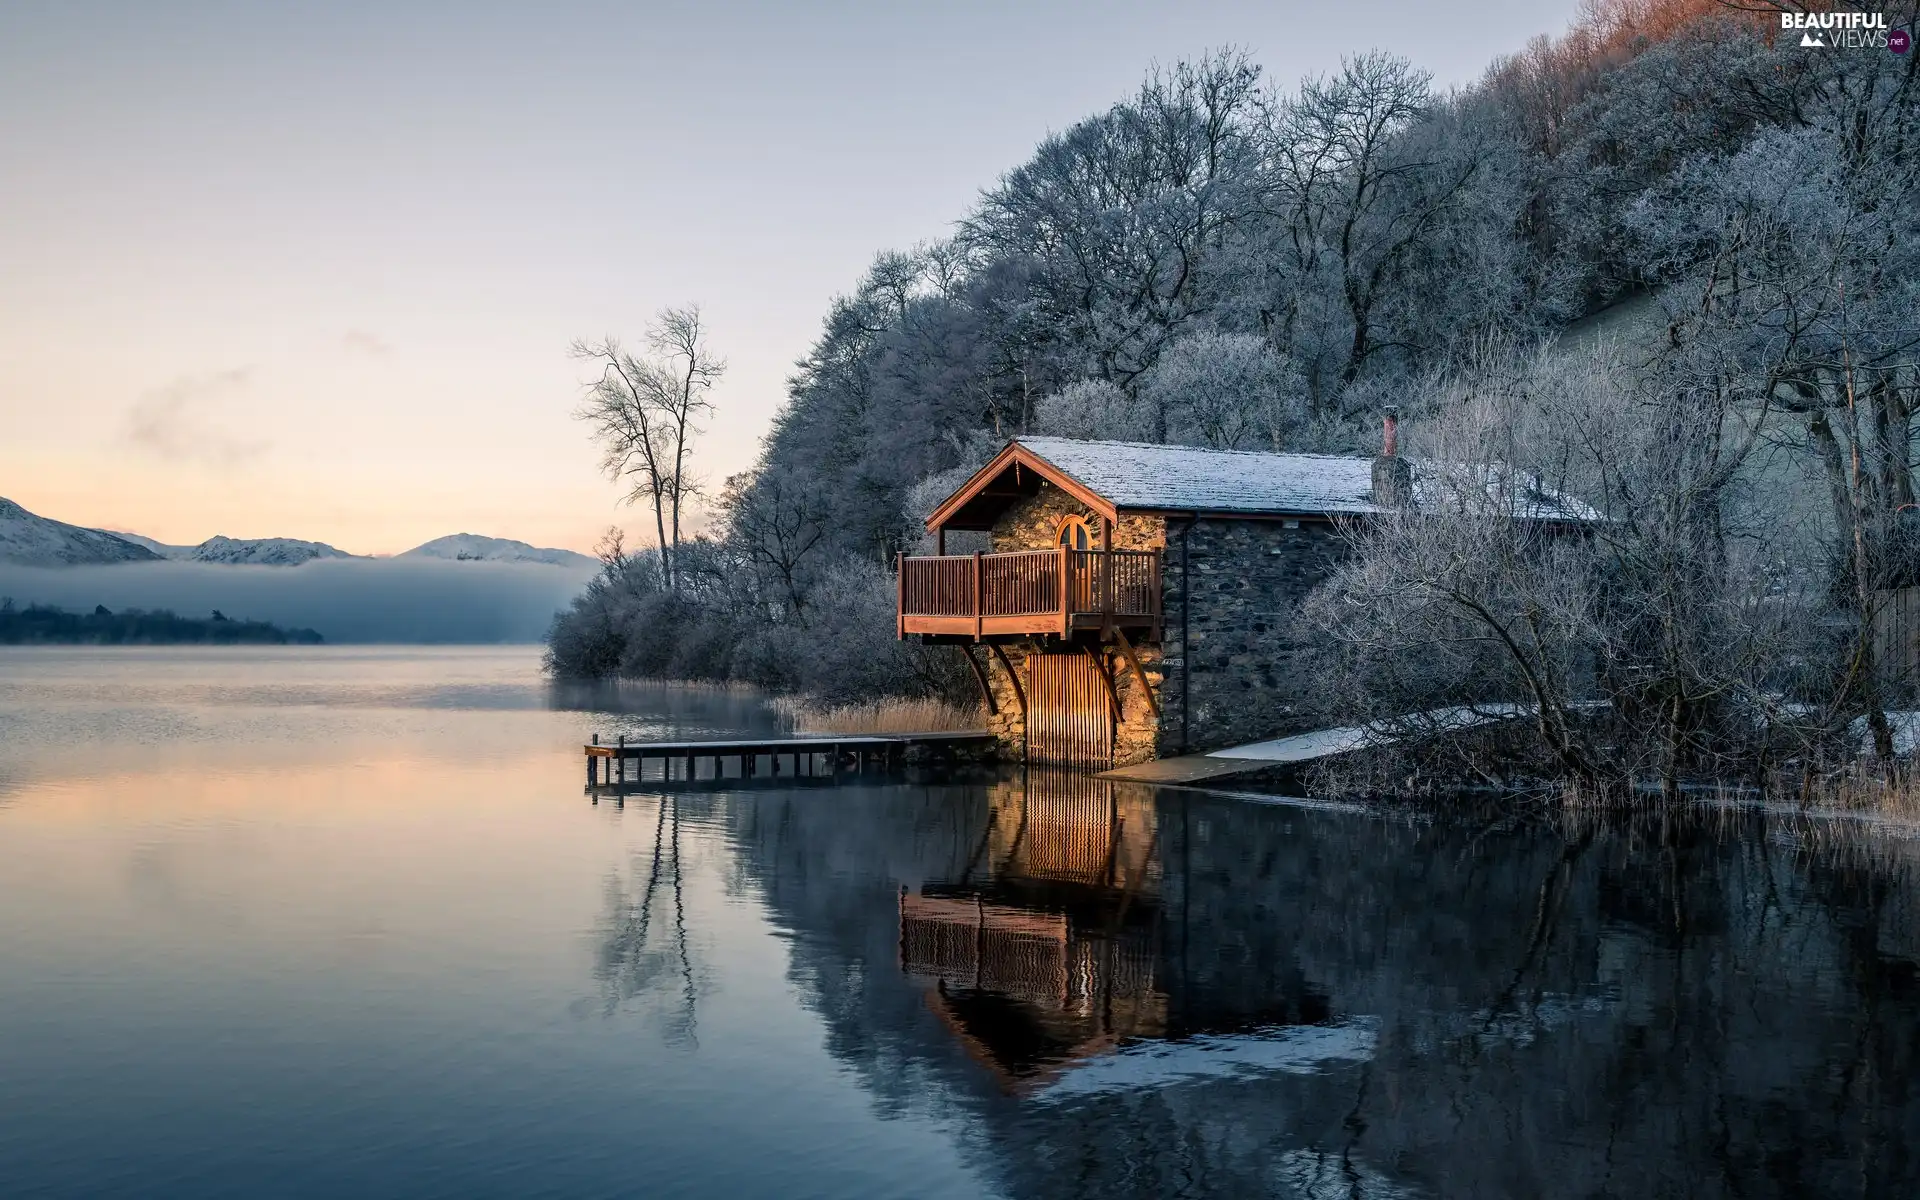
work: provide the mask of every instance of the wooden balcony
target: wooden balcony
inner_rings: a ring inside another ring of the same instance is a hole
[[[898,575],[898,632],[901,637],[914,634],[983,638],[1038,634],[1069,635],[1079,630],[1148,628],[1157,639],[1161,616],[1161,555],[1150,551],[1081,551],[1062,549],[954,556],[901,558]]]

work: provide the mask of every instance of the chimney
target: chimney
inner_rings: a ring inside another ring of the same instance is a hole
[[[1384,409],[1382,450],[1372,463],[1371,496],[1373,503],[1383,508],[1402,508],[1411,506],[1412,493],[1410,464],[1397,456],[1398,410],[1396,406],[1388,406]]]

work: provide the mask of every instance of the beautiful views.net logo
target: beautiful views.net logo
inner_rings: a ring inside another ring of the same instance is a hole
[[[1906,29],[1892,29],[1885,13],[1849,12],[1789,12],[1780,14],[1782,30],[1801,33],[1800,47],[1821,49],[1836,48],[1856,49],[1883,48],[1898,54],[1907,53],[1911,46],[1911,36]]]

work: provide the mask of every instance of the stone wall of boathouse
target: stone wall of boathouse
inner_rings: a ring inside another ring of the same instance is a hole
[[[1160,755],[1203,751],[1306,730],[1316,724],[1306,702],[1305,685],[1313,639],[1298,619],[1298,606],[1345,555],[1345,543],[1331,521],[1307,518],[1299,520],[1173,517],[1165,522],[1164,613],[1162,709],[1157,738]]]
[[[991,550],[996,553],[1056,548],[1060,522],[1068,516],[1082,516],[1097,533],[1101,518],[1066,492],[1043,480],[1038,492],[1014,504],[999,518],[991,532]],[[1113,530],[1111,548],[1118,550],[1163,550],[1165,546],[1166,521],[1158,516],[1123,514]]]

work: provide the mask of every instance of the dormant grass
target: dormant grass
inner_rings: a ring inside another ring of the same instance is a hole
[[[793,721],[797,733],[875,734],[950,732],[984,729],[986,722],[980,711],[970,706],[959,706],[943,700],[895,698],[848,706],[818,707],[799,699],[784,698],[775,702],[777,707]]]

